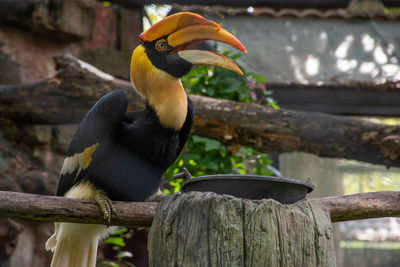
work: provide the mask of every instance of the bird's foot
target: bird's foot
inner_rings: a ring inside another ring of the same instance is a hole
[[[151,196],[146,199],[147,202],[161,202],[161,200],[164,195],[162,192],[160,192]]]
[[[155,192],[144,201],[149,202],[160,202],[162,198],[164,195],[160,189],[159,187],[156,192]]]
[[[100,208],[103,215],[103,218],[107,226],[108,227],[109,227],[111,220],[111,219],[113,215],[117,218],[117,214],[114,207],[112,202],[106,193],[102,190],[96,190],[94,194],[94,200],[96,201]]]

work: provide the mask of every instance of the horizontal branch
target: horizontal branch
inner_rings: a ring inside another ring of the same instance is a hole
[[[320,198],[310,199],[320,205],[325,207],[330,213],[332,222],[367,219],[371,218],[390,217],[400,217],[400,192],[394,191],[383,191],[379,192],[373,192],[349,195]]]
[[[399,108],[400,98],[399,82],[387,82],[383,84],[376,84],[372,82],[353,82],[338,84],[326,84],[322,85],[306,84],[267,83],[267,88],[273,92],[273,97],[279,104],[282,108],[303,111],[317,111],[330,114],[343,115],[374,116],[382,116],[395,117],[400,116],[400,110]]]
[[[100,210],[97,203],[61,197],[37,195],[24,193],[0,191],[0,217],[42,221],[104,224]],[[351,195],[309,199],[313,202],[326,208],[330,214],[332,222],[356,220],[385,217],[400,217],[400,192],[388,191],[382,192],[374,192]],[[113,202],[118,216],[112,219],[111,225],[117,225],[131,227],[143,227],[150,226],[154,217],[158,203],[152,202]]]
[[[104,224],[104,221],[98,205],[94,202],[84,201],[62,197],[38,195],[25,193],[0,191],[0,217],[42,221],[79,223]],[[112,218],[111,225],[121,225],[129,227],[139,227],[150,226],[154,216],[158,203],[146,202],[113,202],[118,216]]]
[[[296,151],[308,152],[322,157],[343,158],[351,159],[389,166],[400,167],[400,126],[389,126],[375,123],[360,119],[329,115],[315,112],[301,112],[282,109],[278,110],[252,103],[241,103],[194,95],[190,95],[196,111],[193,133],[218,140],[234,149],[242,145],[250,146],[261,152],[268,153],[276,153]],[[112,90],[123,89],[128,96],[130,108],[136,110],[144,107],[144,101],[135,93],[129,82],[117,79],[100,71],[88,64],[68,55],[55,57],[58,74],[53,78],[32,84],[5,86],[0,86],[0,123],[24,123],[29,124],[46,123],[55,124],[78,123],[94,103],[102,96]]]

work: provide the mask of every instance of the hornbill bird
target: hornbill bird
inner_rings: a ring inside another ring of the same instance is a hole
[[[145,110],[127,112],[127,99],[124,93],[118,90],[110,92],[99,100],[84,117],[73,138],[62,167],[58,188],[57,195],[71,198],[96,201],[104,215],[105,225],[98,225],[67,223],[55,223],[55,232],[46,243],[46,249],[54,252],[51,266],[63,266],[80,267],[95,266],[98,242],[115,229],[108,227],[112,216],[116,214],[111,200],[128,201],[143,201],[157,191],[163,172],[174,162],[181,151],[188,137],[194,118],[193,107],[184,90],[179,78],[188,73],[193,65],[213,65],[242,73],[236,64],[222,55],[215,52],[200,50],[188,50],[191,46],[205,40],[213,40],[225,43],[244,52],[245,48],[235,37],[216,23],[208,20],[194,13],[182,12],[167,17],[154,25],[140,35],[142,43],[135,49],[132,55],[130,77],[134,88],[147,102]]]

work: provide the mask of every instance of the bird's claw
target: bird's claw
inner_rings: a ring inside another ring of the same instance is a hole
[[[101,190],[96,190],[94,194],[94,199],[97,203],[99,206],[103,215],[103,218],[107,226],[108,227],[109,227],[111,220],[111,219],[113,215],[117,218],[117,214],[115,210],[114,206],[112,202],[105,192]]]
[[[145,200],[148,202],[161,202],[161,200],[164,195],[162,192],[158,192],[157,194],[152,195]]]

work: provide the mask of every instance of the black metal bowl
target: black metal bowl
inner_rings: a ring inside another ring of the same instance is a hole
[[[223,174],[221,175],[213,175],[201,176],[187,180],[182,185],[182,190],[185,192],[195,191],[208,192],[214,192],[220,194],[226,194],[241,198],[256,199],[264,199],[271,198],[283,204],[289,204],[294,203],[305,198],[308,192],[313,191],[314,187],[309,181],[306,182],[298,180],[286,178],[254,175],[245,175]]]

